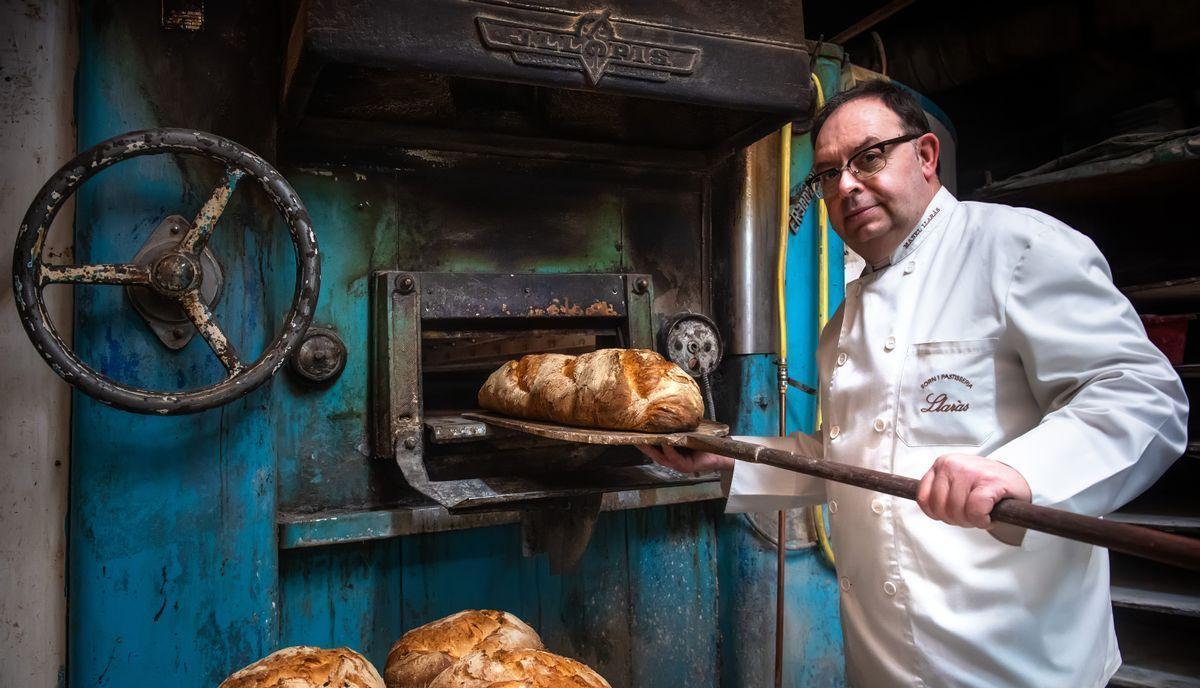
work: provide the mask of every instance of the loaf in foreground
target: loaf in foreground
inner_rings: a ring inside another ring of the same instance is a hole
[[[603,349],[578,356],[558,354],[532,354],[506,363],[490,376],[478,394],[478,402],[482,408],[510,416],[576,426],[661,433],[695,429],[703,416],[704,406],[698,385],[686,372],[654,351],[639,349]]]
[[[384,682],[373,665],[362,655],[348,648],[325,649],[311,646],[295,646],[279,650],[237,671],[220,684],[219,688],[322,688],[335,686],[339,688],[384,688]]]
[[[475,651],[489,651],[524,648],[543,649],[544,645],[536,631],[515,616],[506,612],[490,610],[465,610],[412,629],[395,642],[389,652],[385,669],[386,688],[426,688],[433,679],[463,657]]]
[[[592,669],[577,661],[540,650],[525,649],[521,650],[498,650],[490,652],[479,651],[466,656],[435,678],[428,688],[611,688],[609,683]]]

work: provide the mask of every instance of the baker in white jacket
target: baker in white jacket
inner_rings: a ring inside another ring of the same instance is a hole
[[[823,426],[814,438],[752,438],[767,445],[822,453],[825,459],[921,479],[918,502],[705,453],[648,450],[653,459],[682,471],[733,471],[727,511],[768,511],[826,500],[835,537],[847,676],[852,686],[1014,686],[1079,688],[1104,686],[1120,665],[1110,606],[1108,555],[1104,549],[1040,533],[993,529],[988,514],[999,500],[1009,497],[1095,516],[1111,512],[1150,486],[1185,449],[1187,402],[1178,375],[1149,340],[1134,309],[1114,286],[1105,260],[1091,240],[1042,212],[957,200],[937,181],[939,143],[913,97],[885,82],[866,82],[831,99],[814,122],[815,160],[809,183],[823,196],[838,235],[869,263],[820,337],[818,356]]]

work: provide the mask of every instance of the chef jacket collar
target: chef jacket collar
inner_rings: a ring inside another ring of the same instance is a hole
[[[906,238],[895,250],[887,263],[877,268],[872,266],[868,262],[863,271],[862,276],[881,271],[903,260],[917,250],[926,240],[944,225],[953,208],[959,202],[943,185],[932,199],[922,215],[920,220]]]

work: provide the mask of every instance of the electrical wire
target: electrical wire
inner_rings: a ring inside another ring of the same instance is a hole
[[[780,398],[779,413],[779,436],[786,436],[787,350],[785,274],[789,231],[791,146],[792,127],[790,123],[784,125],[780,133],[779,189],[779,241],[776,277],[778,313],[779,347],[779,363],[777,383]],[[786,512],[782,510],[777,512],[778,524],[778,534],[776,540],[777,559],[775,665],[775,687],[781,688],[782,684],[784,649],[783,644],[785,612],[784,607],[787,540],[787,525]]]
[[[701,378],[701,386],[708,409],[708,418],[716,422],[715,409],[711,385],[708,373],[702,373]]]
[[[828,212],[824,199],[818,199],[818,218],[817,247],[819,267],[818,288],[818,336],[828,321],[828,312],[829,292],[828,287],[829,267],[828,244]],[[825,561],[831,566],[835,565],[836,559],[826,526],[824,505],[810,506],[810,520],[814,528]],[[822,107],[825,102],[822,85],[815,72],[810,75],[816,93],[817,107]],[[822,422],[820,400],[818,395],[814,427],[820,428]]]

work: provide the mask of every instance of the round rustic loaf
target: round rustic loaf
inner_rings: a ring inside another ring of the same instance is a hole
[[[478,394],[480,407],[506,415],[583,427],[650,432],[670,432],[695,429],[703,416],[704,406],[698,385],[686,372],[654,351],[641,349],[603,349],[578,356],[555,354],[533,354],[506,363],[490,376]]]
[[[458,660],[476,650],[493,651],[503,649],[531,648],[540,649],[544,646],[537,632],[515,616],[506,612],[490,610],[465,610],[410,630],[394,643],[388,654],[385,675],[387,688],[426,688],[429,682]]]
[[[429,688],[611,688],[608,682],[592,669],[577,661],[540,650],[518,649],[487,652],[479,651],[471,653],[440,674],[430,683]]]
[[[384,688],[384,682],[373,665],[362,655],[348,648],[325,649],[311,646],[295,646],[279,650],[237,671],[220,684],[219,688]]]

